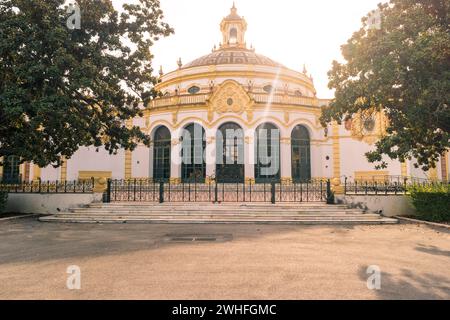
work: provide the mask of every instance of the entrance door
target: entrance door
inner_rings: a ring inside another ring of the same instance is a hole
[[[245,182],[244,163],[244,134],[242,129],[238,124],[229,122],[222,125],[218,130],[216,139],[217,143],[216,150],[216,177],[218,182],[223,183]]]
[[[157,181],[167,181],[170,179],[171,149],[171,136],[170,132],[166,127],[162,126],[156,130],[154,138],[153,168],[153,178]]]
[[[292,177],[295,182],[305,182],[311,180],[310,145],[310,138],[309,133],[306,127],[299,125],[294,128],[291,136],[292,154]]]

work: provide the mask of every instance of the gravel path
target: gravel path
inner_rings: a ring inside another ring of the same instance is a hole
[[[386,226],[329,227],[325,226],[185,225],[93,225],[41,223],[32,218],[0,222],[0,299],[450,299],[450,232],[435,230],[423,225],[405,224]],[[67,269],[72,264],[81,268],[81,290],[66,289]],[[381,290],[369,290],[366,283],[368,276],[365,271],[371,264],[381,268]],[[183,243],[184,235],[211,235],[202,241]],[[223,235],[215,242],[209,242],[211,236]],[[170,241],[169,235],[175,235],[175,241]]]

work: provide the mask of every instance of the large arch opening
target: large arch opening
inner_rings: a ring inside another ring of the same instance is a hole
[[[255,146],[256,163],[255,164],[255,181],[258,183],[263,183],[273,181],[280,181],[280,130],[274,125],[270,123],[264,123],[257,127],[255,134],[256,141]]]
[[[193,122],[184,128],[182,136],[182,182],[204,182],[206,175],[206,164],[204,155],[206,146],[206,136],[204,128],[200,125]]]
[[[160,126],[155,132],[154,136],[153,157],[153,177],[155,181],[168,181],[170,178],[171,156],[171,134],[168,128],[164,126]]]
[[[216,137],[216,178],[218,182],[230,183],[233,182],[245,182],[244,147],[244,133],[242,128],[237,124],[232,122],[228,122],[219,127]]]
[[[292,177],[293,181],[298,182],[303,182],[311,180],[311,170],[310,139],[310,135],[307,128],[302,125],[297,125],[293,130],[291,136],[291,147],[292,169]]]

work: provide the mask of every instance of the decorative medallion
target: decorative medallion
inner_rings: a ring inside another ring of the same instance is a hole
[[[373,109],[364,110],[354,115],[352,119],[346,122],[345,125],[346,129],[351,131],[352,136],[369,144],[374,144],[378,140],[386,133],[386,129],[388,125],[388,121],[386,117],[383,112],[377,111]]]
[[[251,121],[253,117],[252,107],[253,105],[253,101],[241,85],[235,81],[231,80],[227,80],[220,85],[208,101],[208,120],[211,122],[213,119],[215,113],[219,114],[219,115],[227,113],[233,113],[241,115],[245,112],[247,112],[248,121]]]

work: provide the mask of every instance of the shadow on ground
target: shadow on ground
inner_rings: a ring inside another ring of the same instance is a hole
[[[434,300],[443,298],[448,299],[450,296],[450,281],[446,278],[429,273],[419,274],[408,269],[401,269],[399,274],[392,274],[381,271],[381,288],[378,290],[373,290],[379,299],[387,300],[396,299],[408,300],[423,299]],[[368,266],[360,268],[358,274],[360,279],[365,282],[371,274],[366,273]]]
[[[231,241],[242,240],[249,240],[274,234],[283,234],[291,231],[302,232],[316,228],[325,228],[336,237],[345,236],[354,226],[335,226],[331,227],[317,226],[231,225],[174,225],[140,224],[74,224],[44,223],[32,218],[28,218],[7,222],[0,222],[0,265],[12,263],[31,262],[38,262],[55,259],[85,258],[126,253],[142,250],[156,249],[165,246],[175,246],[186,245],[186,243],[166,241],[168,235],[222,235],[231,236]],[[196,243],[196,245],[206,245],[211,243]],[[192,241],[188,245],[193,245]]]

